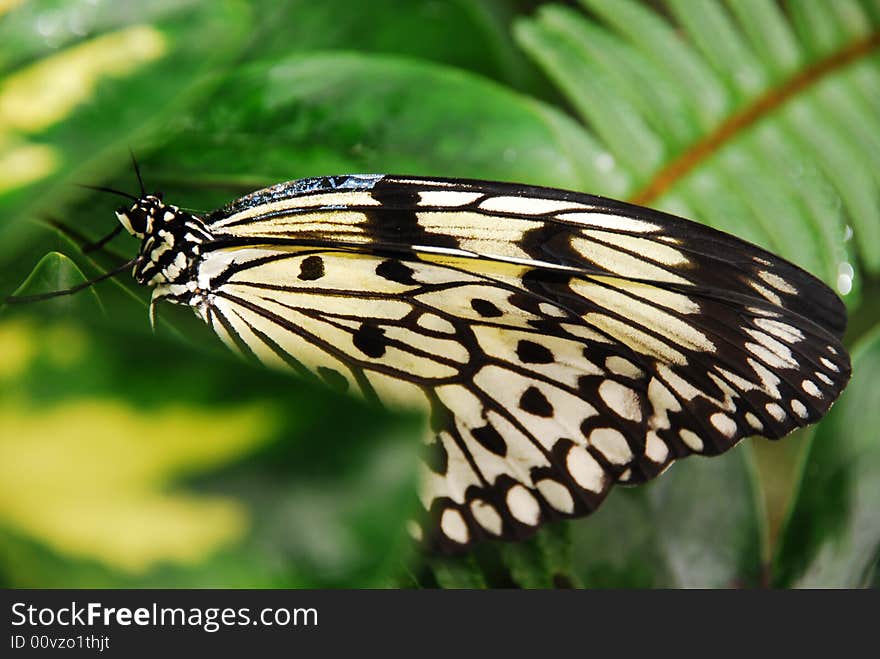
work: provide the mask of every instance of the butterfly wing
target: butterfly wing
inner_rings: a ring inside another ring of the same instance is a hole
[[[821,282],[785,261],[733,237],[672,216],[592,196],[548,189],[483,182],[392,177],[336,177],[300,181],[260,191],[207,218],[215,240],[207,246],[199,277],[213,294],[207,320],[226,343],[273,366],[282,366],[385,402],[420,406],[431,411],[430,458],[423,474],[421,499],[436,523],[427,530],[433,544],[455,550],[483,537],[523,538],[548,519],[579,516],[595,510],[613,482],[638,483],[657,475],[675,459],[691,453],[717,454],[749,435],[779,437],[824,415],[849,378],[849,360],[839,341],[846,315],[838,298]]]

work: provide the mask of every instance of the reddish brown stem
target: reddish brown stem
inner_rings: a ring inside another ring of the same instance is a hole
[[[729,117],[712,133],[692,146],[660,170],[647,185],[630,197],[630,202],[642,205],[650,205],[673,185],[741,132],[763,118],[796,95],[818,82],[825,76],[867,55],[880,46],[880,31],[856,42],[824,59],[818,61],[780,86],[772,89],[745,108]]]

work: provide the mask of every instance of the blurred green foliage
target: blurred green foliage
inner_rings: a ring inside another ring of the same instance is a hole
[[[559,4],[520,0],[239,1],[235,0],[37,0],[3,4],[0,39],[0,296],[72,287],[131,257],[137,245],[120,238],[107,251],[83,255],[78,246],[113,229],[113,199],[73,185],[85,183],[135,190],[127,148],[137,153],[148,185],[184,207],[210,210],[255,187],[308,175],[378,172],[515,180],[631,199],[686,216],[752,240],[796,262],[844,292],[851,315],[854,381],[824,422],[787,440],[801,468],[795,483],[784,480],[785,469],[768,469],[768,442],[746,443],[718,459],[686,459],[653,484],[614,493],[593,518],[549,527],[524,544],[480,547],[468,557],[427,557],[413,552],[403,527],[415,508],[414,483],[421,421],[412,414],[386,412],[234,359],[185,309],[161,308],[158,332],[149,331],[145,295],[127,276],[51,302],[0,310],[0,581],[7,586],[226,586],[585,587],[864,586],[875,582],[880,543],[877,379],[880,371],[880,5],[874,0],[832,2],[584,0]],[[768,512],[764,491],[784,493]]]

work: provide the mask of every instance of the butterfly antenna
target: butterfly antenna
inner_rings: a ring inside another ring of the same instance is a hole
[[[137,197],[126,192],[111,188],[102,186],[98,186],[86,184],[76,184],[80,187],[93,190],[112,194],[126,198],[135,201],[139,200]]]
[[[129,147],[129,150],[134,170],[135,171],[140,188],[142,196],[146,196],[146,191],[138,163],[134,155],[133,151]]]
[[[4,303],[28,303],[40,301],[73,294],[90,287],[100,282],[113,277],[134,266],[138,260],[137,257],[127,262],[122,264],[116,268],[95,278],[67,289],[40,294],[20,296],[9,296],[4,299]]]
[[[88,253],[96,250],[102,247],[119,234],[122,230],[122,225],[117,225],[110,233],[97,241],[83,244],[80,249],[84,253]],[[103,186],[98,186],[86,184],[76,184],[80,187],[93,190],[112,194],[138,202],[138,198],[126,192]]]
[[[100,249],[111,240],[117,236],[123,230],[123,226],[119,224],[107,235],[97,241],[82,245],[81,250],[84,253],[88,253]]]

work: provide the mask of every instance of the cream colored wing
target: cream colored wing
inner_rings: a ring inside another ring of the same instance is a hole
[[[427,541],[444,549],[459,549],[483,537],[513,539],[526,537],[548,519],[580,516],[595,510],[615,481],[635,483],[655,476],[675,458],[691,453],[719,453],[751,433],[777,437],[818,418],[836,396],[849,365],[834,336],[759,295],[745,303],[729,295],[690,294],[640,278],[635,280],[448,253],[376,251],[268,244],[218,248],[206,256],[202,267],[213,297],[206,318],[225,343],[272,366],[286,368],[384,403],[417,406],[431,413],[430,457],[423,473],[421,498],[433,521],[423,531]]]

